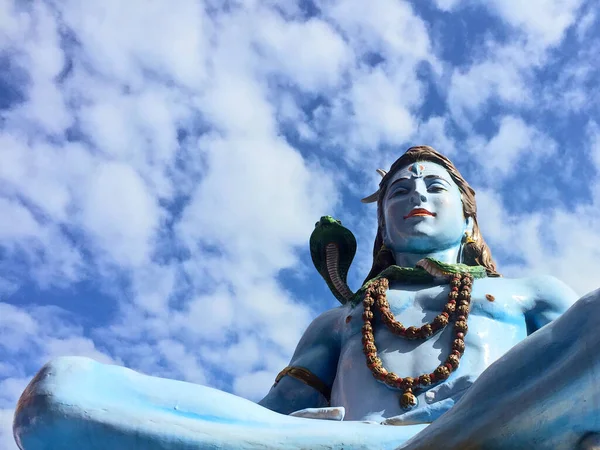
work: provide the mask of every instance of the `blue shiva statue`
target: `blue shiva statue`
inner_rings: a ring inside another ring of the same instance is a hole
[[[362,201],[377,202],[378,223],[372,268],[359,292],[352,293],[345,280],[356,246],[353,235],[332,217],[322,217],[310,239],[313,261],[341,305],[318,316],[304,333],[288,367],[282,369],[269,393],[258,404],[208,387],[147,376],[122,367],[101,364],[87,358],[65,357],[49,362],[32,380],[18,402],[14,423],[15,440],[22,450],[112,449],[116,450],[267,449],[600,449],[600,327],[600,295],[599,290],[579,299],[569,287],[551,276],[509,279],[500,276],[478,226],[475,193],[448,159],[427,146],[409,148],[383,175],[378,191]]]

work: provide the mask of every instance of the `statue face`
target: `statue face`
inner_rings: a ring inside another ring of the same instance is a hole
[[[384,239],[385,245],[396,252],[425,253],[445,250],[459,245],[466,230],[470,228],[471,221],[464,218],[460,190],[446,170],[441,165],[425,161],[411,164],[397,171],[390,180],[383,204],[385,221]]]

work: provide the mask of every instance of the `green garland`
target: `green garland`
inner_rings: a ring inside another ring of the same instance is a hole
[[[354,306],[363,299],[365,290],[373,281],[383,278],[393,281],[415,284],[419,283],[426,284],[433,282],[436,276],[449,278],[456,274],[471,274],[474,279],[486,277],[486,271],[483,266],[470,266],[463,264],[446,264],[431,258],[425,258],[418,263],[419,267],[414,268],[391,266],[382,271],[378,276],[366,282],[357,293],[353,293],[347,285],[347,275],[356,251],[356,240],[352,232],[343,226],[340,221],[330,216],[323,216],[316,224],[309,241],[311,257],[315,267],[326,282],[333,295],[343,304],[349,303]]]
[[[369,285],[380,278],[385,278],[392,282],[401,282],[413,284],[427,284],[433,282],[436,277],[422,267],[409,268],[392,265],[382,271],[378,276],[371,279],[364,284],[355,294],[350,301],[351,305],[354,306],[363,300],[365,292]],[[471,274],[474,279],[481,279],[487,276],[486,269],[482,266],[471,266],[463,264],[454,264],[444,263],[432,258],[423,258],[443,273],[442,276],[449,277],[456,274]]]

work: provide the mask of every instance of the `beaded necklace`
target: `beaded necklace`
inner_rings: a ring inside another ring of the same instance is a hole
[[[364,286],[362,342],[367,365],[376,379],[390,387],[404,391],[400,400],[401,408],[408,410],[417,405],[417,399],[413,391],[447,379],[458,367],[465,348],[464,338],[468,330],[467,321],[470,308],[472,283],[474,278],[481,278],[485,276],[485,270],[481,267],[474,267],[453,265],[451,272],[447,270],[450,265],[443,265],[432,259],[428,258],[419,264],[422,272],[418,269],[410,269],[393,266],[387,269]],[[378,355],[374,337],[373,324],[374,314],[371,307],[377,308],[382,321],[393,334],[408,340],[426,340],[447,326],[452,319],[454,320],[454,338],[451,351],[443,364],[439,365],[432,373],[422,374],[415,378],[411,377],[402,378],[384,368],[381,360]],[[403,279],[402,272],[414,271],[412,279],[422,281],[425,276],[424,272],[432,279],[434,274],[450,278],[450,291],[443,311],[430,322],[419,327],[411,326],[407,328],[393,317],[386,294],[389,287],[389,279]]]

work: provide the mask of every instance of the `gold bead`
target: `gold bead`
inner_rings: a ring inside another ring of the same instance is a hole
[[[401,396],[400,403],[401,407],[406,410],[412,409],[417,403],[417,399],[413,393],[409,390],[408,390],[404,392],[405,393]]]
[[[425,325],[423,325],[420,329],[420,334],[422,338],[426,338],[430,337],[433,333],[433,331],[431,325],[427,324]]]
[[[450,354],[447,359],[446,361],[450,364],[451,364],[454,369],[455,369],[459,366],[460,362],[460,358],[456,355],[452,354]]]
[[[457,309],[457,313],[460,315],[464,315],[466,316],[469,312],[470,309],[468,305],[460,305]]]
[[[377,354],[378,353],[373,353],[366,355],[367,363],[368,366],[373,367],[380,365],[381,365],[381,361]]]
[[[422,385],[423,386],[427,386],[431,384],[431,378],[429,374],[422,374],[424,375],[420,375],[418,379],[418,384]]]
[[[436,316],[434,320],[435,323],[439,324],[439,326],[443,327],[447,325],[448,323],[448,319],[446,316],[439,314],[441,315]]]
[[[406,377],[403,379],[402,386],[403,388],[407,390],[413,387],[415,383],[415,380],[411,377]]]
[[[370,332],[366,331],[368,332],[363,331],[362,339],[362,343],[364,344],[368,342],[372,342],[374,339],[374,335]]]
[[[419,337],[419,329],[413,326],[411,326],[407,328],[405,332],[406,338],[411,339],[417,339],[415,338]]]
[[[404,334],[406,330],[404,326],[400,323],[399,322],[395,322],[390,326],[392,327],[391,331],[395,334],[400,335],[404,335]]]
[[[388,372],[385,378],[386,385],[387,384],[395,387],[396,383],[397,382],[399,378],[396,374],[392,372]]]
[[[447,379],[449,377],[450,373],[449,369],[445,366],[442,365],[437,367],[434,372],[436,379],[443,380]]]
[[[456,331],[466,333],[468,329],[468,326],[466,321],[457,321],[454,326]]]
[[[363,346],[363,352],[366,354],[373,353],[377,351],[377,349],[374,343],[372,342],[366,342]]]
[[[462,353],[465,349],[465,345],[464,340],[460,339],[455,339],[452,346],[453,350],[456,350]]]
[[[384,368],[381,366],[376,366],[372,369],[372,373],[375,378],[380,381],[384,381],[387,375],[388,375],[388,371]]]

